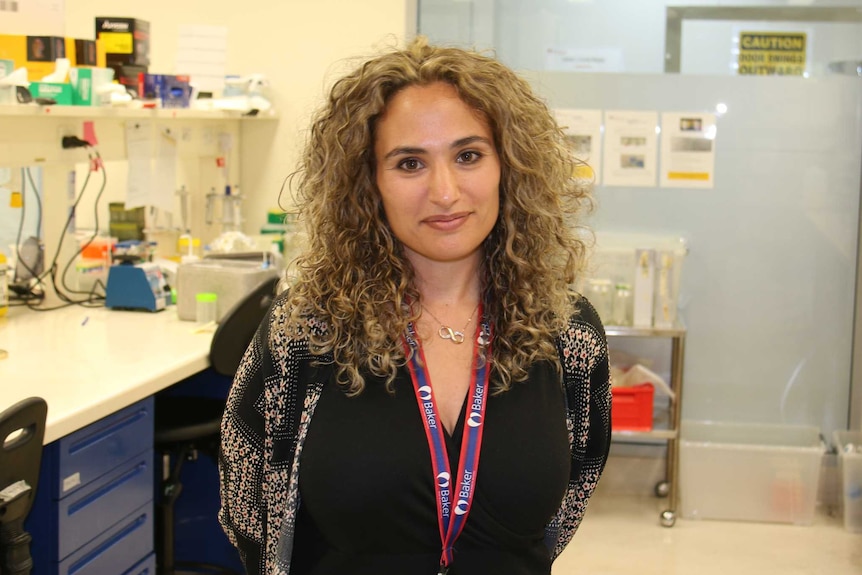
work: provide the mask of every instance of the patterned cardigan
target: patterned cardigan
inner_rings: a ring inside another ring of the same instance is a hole
[[[305,437],[324,384],[335,379],[333,365],[311,354],[304,337],[288,337],[283,329],[288,312],[284,296],[276,299],[245,354],[229,394],[221,429],[221,449],[219,459],[222,506],[218,517],[230,540],[237,548],[248,574],[289,575],[299,500],[299,461]],[[610,419],[611,399],[607,343],[601,322],[590,304],[582,297],[578,302],[579,312],[571,318],[567,330],[556,339],[563,372],[566,403],[566,421],[571,452],[571,470],[567,490],[558,511],[547,526],[545,541],[555,559],[572,538],[583,516],[589,499],[603,470],[610,446]],[[310,324],[309,330],[324,329],[320,324]]]

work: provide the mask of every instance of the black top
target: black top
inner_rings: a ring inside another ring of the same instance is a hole
[[[383,382],[369,379],[364,393],[350,398],[335,384],[326,384],[308,433],[301,459],[300,487],[301,501],[296,530],[292,574],[397,575],[434,575],[439,564],[441,549],[430,450],[408,370],[402,369],[396,379],[394,396],[386,391]],[[545,526],[559,508],[570,474],[570,452],[566,428],[564,397],[560,377],[552,363],[534,365],[526,382],[519,383],[506,393],[489,396],[473,506],[460,538],[456,541],[452,573],[465,574],[534,575],[551,573],[551,554],[543,541]],[[445,438],[454,482],[457,473],[466,406],[466,402],[454,432]]]

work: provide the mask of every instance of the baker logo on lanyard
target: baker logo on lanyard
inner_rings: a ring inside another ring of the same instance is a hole
[[[412,323],[404,340],[405,353],[411,358],[408,364],[429,445],[435,482],[439,529],[442,545],[439,575],[446,575],[452,566],[454,544],[462,531],[472,505],[478,471],[488,384],[490,371],[487,359],[490,355],[491,330],[489,322],[483,320],[477,327],[474,339],[473,368],[468,396],[470,400],[462,438],[458,470],[455,476],[457,491],[452,493],[452,476],[442,427],[437,424],[440,420],[429,377],[424,367],[426,362]],[[478,317],[483,317],[481,304]]]

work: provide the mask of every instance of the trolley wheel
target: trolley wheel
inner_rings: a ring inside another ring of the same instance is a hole
[[[668,496],[670,491],[670,483],[667,481],[660,481],[655,485],[654,492],[657,497],[663,498]]]
[[[664,510],[660,516],[660,522],[663,527],[673,527],[675,523],[676,519],[676,515],[675,511],[671,510]]]

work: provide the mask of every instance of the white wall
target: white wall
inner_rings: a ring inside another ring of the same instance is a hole
[[[257,72],[265,74],[271,82],[271,95],[280,117],[278,122],[250,122],[242,133],[241,190],[249,197],[245,204],[246,232],[255,232],[264,221],[267,209],[277,206],[278,194],[283,180],[293,170],[310,114],[322,100],[324,90],[344,67],[344,60],[373,53],[377,47],[400,43],[415,30],[415,0],[281,0],[277,2],[208,0],[151,0],[145,3],[126,0],[66,0],[66,36],[93,38],[95,16],[119,16],[136,17],[149,21],[151,26],[151,73],[183,73],[174,67],[179,26],[183,24],[203,24],[228,27],[228,73],[243,74]]]
[[[548,48],[572,50],[605,50],[620,54],[623,60],[622,71],[630,73],[663,73],[664,64],[666,9],[670,6],[707,7],[711,6],[772,7],[862,7],[860,0],[660,0],[467,0],[422,0],[419,31],[437,41],[495,48],[501,60],[520,70],[547,70],[545,53]],[[811,46],[809,71],[815,74],[823,73],[826,62],[862,58],[862,25],[834,23],[809,24],[789,22],[781,23],[706,21],[687,21],[683,26],[682,57],[682,73],[727,75],[736,73],[728,65],[735,60],[732,41],[741,25],[751,30],[777,29],[809,32]]]

